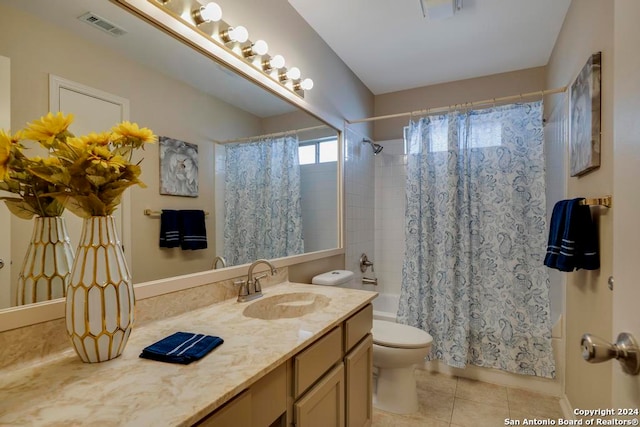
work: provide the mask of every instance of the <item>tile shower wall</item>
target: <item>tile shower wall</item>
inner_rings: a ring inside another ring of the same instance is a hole
[[[402,276],[402,268],[405,250],[404,227],[405,205],[406,158],[403,140],[391,140],[382,142],[376,141],[385,148],[375,158],[375,262],[376,272],[379,283],[378,291],[386,293],[399,294]]]
[[[372,287],[360,285],[362,274],[359,268],[359,259],[362,253],[366,253],[370,259],[377,263],[375,259],[375,223],[374,219],[375,197],[375,165],[373,152],[368,144],[363,144],[362,140],[366,136],[348,128],[345,134],[344,178],[345,192],[345,220],[346,240],[345,269],[354,271],[355,277],[350,287],[372,289]]]

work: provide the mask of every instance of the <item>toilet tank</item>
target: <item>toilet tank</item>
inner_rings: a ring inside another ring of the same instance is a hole
[[[312,284],[321,285],[331,286],[335,286],[347,283],[353,278],[354,274],[352,271],[342,270],[335,270],[317,275],[312,278]]]

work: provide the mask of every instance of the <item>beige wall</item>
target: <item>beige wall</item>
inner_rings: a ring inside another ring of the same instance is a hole
[[[546,87],[556,87],[570,84],[592,53],[602,51],[601,168],[579,178],[567,178],[567,197],[594,197],[612,193],[613,112],[613,2],[600,0],[580,0],[572,2],[547,67]],[[582,270],[567,274],[566,299],[566,394],[572,407],[584,409],[608,407],[611,403],[611,368],[609,364],[592,365],[583,361],[579,344],[582,334],[589,332],[607,339],[611,337],[612,294],[607,287],[607,279],[612,273],[612,214],[604,209],[592,208],[599,229],[601,266],[600,270],[592,272]],[[547,108],[563,100],[561,95],[548,100]]]
[[[214,212],[213,169],[213,147],[209,138],[221,139],[259,133],[261,129],[260,119],[160,73],[131,61],[116,52],[76,38],[71,34],[30,17],[22,12],[5,6],[0,6],[0,29],[11,37],[0,37],[0,54],[11,58],[12,128],[17,130],[27,122],[46,114],[49,108],[48,93],[48,77],[50,73],[130,100],[130,120],[152,129],[157,134],[197,144],[199,149],[199,198],[164,196],[159,195],[159,153],[157,144],[148,147],[143,153],[142,180],[149,186],[145,188],[131,187],[132,236],[133,248],[124,248],[132,253],[132,272],[135,283],[198,271],[208,270],[215,255],[214,239],[209,238],[209,249],[196,251],[183,251],[179,249],[160,249],[158,243],[160,219],[143,215],[143,209],[201,209]],[[30,236],[31,222],[12,217],[13,236]],[[27,237],[14,240],[12,251],[15,265],[26,252]],[[213,214],[207,218],[207,228],[213,233],[215,219]],[[13,269],[16,277],[19,267]]]
[[[523,70],[434,85],[375,96],[375,115],[380,116],[389,114],[410,112],[428,108],[436,108],[450,105],[483,100],[537,91],[544,89],[544,66]],[[402,128],[408,123],[409,117],[376,121],[374,127],[374,139],[380,141],[402,138]]]

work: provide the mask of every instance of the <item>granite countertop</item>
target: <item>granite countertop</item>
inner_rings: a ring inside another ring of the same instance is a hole
[[[119,358],[104,363],[84,364],[71,348],[42,364],[0,373],[0,425],[55,425],[146,426],[187,426],[199,420],[262,377],[364,306],[376,296],[375,292],[285,282],[265,289],[265,296],[294,292],[312,292],[330,297],[330,303],[319,311],[295,318],[270,320],[253,319],[243,316],[242,310],[252,302],[238,303],[233,299],[133,329],[125,351]],[[201,333],[222,337],[225,342],[204,358],[188,365],[171,364],[138,358],[144,347],[177,331]]]

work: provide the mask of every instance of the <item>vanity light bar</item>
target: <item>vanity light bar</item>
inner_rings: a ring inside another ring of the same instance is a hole
[[[271,78],[300,96],[304,96],[304,92],[313,88],[313,81],[308,78],[302,79],[300,70],[296,67],[285,68],[285,61],[283,55],[267,56],[268,44],[265,40],[250,41],[247,29],[242,26],[229,26],[222,18],[222,9],[217,3],[204,0],[187,0],[185,6],[191,3],[190,17],[177,13],[170,0],[155,0],[156,4],[166,9],[174,16],[179,15],[183,17],[182,23],[187,24],[191,21],[194,27],[220,45],[258,69]],[[205,27],[211,29],[213,25],[214,31],[204,30]]]

